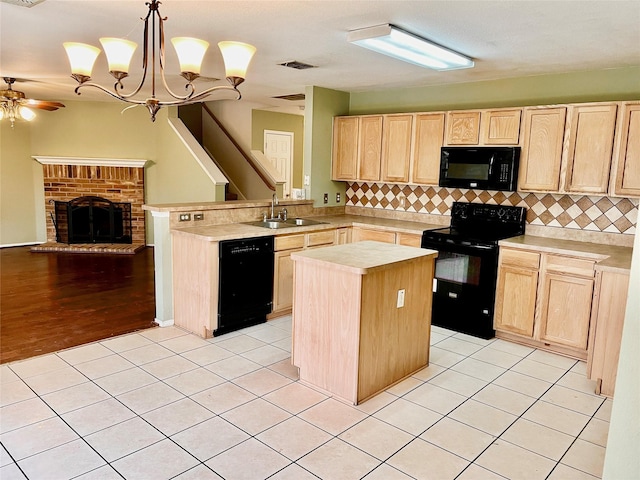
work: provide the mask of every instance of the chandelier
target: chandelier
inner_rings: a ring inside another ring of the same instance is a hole
[[[245,43],[226,41],[218,43],[225,64],[226,78],[230,85],[213,86],[197,94],[193,83],[200,75],[202,61],[209,44],[205,41],[188,37],[176,37],[171,40],[177,53],[182,77],[187,81],[184,95],[175,94],[167,84],[165,77],[165,57],[164,22],[168,17],[162,17],[159,11],[160,1],[152,0],[144,4],[148,6],[148,12],[144,20],[142,77],[137,87],[129,93],[123,93],[124,86],[122,80],[128,76],[130,63],[137,46],[135,42],[117,38],[100,38],[109,66],[109,72],[116,80],[112,91],[91,81],[91,74],[95,60],[102,50],[91,45],[73,42],[67,42],[63,44],[69,58],[73,78],[79,83],[75,90],[79,96],[81,87],[94,87],[119,100],[136,105],[144,105],[148,110],[153,122],[159,109],[164,106],[179,106],[204,100],[215,91],[228,90],[235,92],[237,100],[241,98],[241,94],[237,87],[244,81],[249,63],[256,50],[254,46]],[[174,100],[162,101],[156,97],[156,65],[159,66],[161,80],[165,90]],[[145,99],[135,98],[145,84],[146,77],[149,67],[151,71],[151,97]]]

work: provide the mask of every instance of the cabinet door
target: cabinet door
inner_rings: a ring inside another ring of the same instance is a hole
[[[520,127],[522,109],[514,109],[512,110],[491,110],[483,112],[481,121],[482,133],[482,143],[485,145],[517,145],[519,141]]]
[[[335,244],[337,245],[341,245],[351,243],[351,227],[342,227],[344,228],[340,228],[336,229],[336,233]]]
[[[400,245],[416,247],[420,248],[422,240],[422,235],[418,234],[404,233],[400,232],[396,234],[396,244]]]
[[[411,148],[411,140],[413,115],[387,115],[384,117],[383,138],[383,152],[382,163],[383,167],[382,180],[392,182],[408,182],[409,178],[409,171]]]
[[[352,241],[355,242],[363,241],[367,240],[376,241],[387,243],[395,243],[395,233],[388,231],[377,230],[354,227],[352,231]]]
[[[542,296],[539,339],[550,344],[567,346],[587,351],[587,346],[594,280],[590,278],[576,277],[547,271],[544,276],[544,283]]]
[[[593,193],[606,193],[608,188],[609,176],[611,165],[617,107],[614,103],[595,106],[573,106],[572,111],[567,168],[567,183],[566,190],[570,192]]]
[[[383,118],[380,114],[375,116],[366,116],[360,117],[359,136],[359,155],[358,180],[376,181],[380,181],[381,163],[382,133],[383,129]]]
[[[626,104],[624,107],[621,127],[619,131],[620,133],[620,144],[617,162],[617,168],[613,194],[624,196],[640,196],[640,104]]]
[[[524,108],[523,146],[521,153],[519,172],[519,190],[526,191],[559,191],[559,184],[563,142],[565,128],[566,108]]]
[[[358,144],[358,135],[359,117],[335,117],[333,127],[332,162],[332,179],[337,180],[356,180],[357,176]]]
[[[446,143],[449,145],[479,145],[480,115],[480,111],[472,111],[466,112],[458,111],[456,112],[448,112],[447,117],[447,132]]]
[[[412,159],[412,176],[411,181],[416,184],[433,185],[438,185],[439,181],[441,150],[444,139],[445,113],[434,113],[432,114],[416,114],[415,121],[414,148]]]
[[[502,331],[532,337],[533,333],[538,275],[538,270],[518,267],[501,263],[498,273],[494,319],[494,329]]]
[[[293,252],[301,251],[302,249],[290,250],[279,252],[275,252],[274,257],[274,281],[273,304],[273,313],[278,313],[292,308],[293,295],[293,269],[294,265],[290,255]]]

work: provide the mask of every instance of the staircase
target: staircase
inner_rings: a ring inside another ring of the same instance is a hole
[[[196,139],[203,147],[211,159],[227,178],[229,182],[225,189],[225,200],[229,201],[241,199],[261,199],[270,198],[276,189],[276,184],[267,177],[254,159],[246,153],[226,129],[212,111],[202,102],[178,108],[178,116]]]

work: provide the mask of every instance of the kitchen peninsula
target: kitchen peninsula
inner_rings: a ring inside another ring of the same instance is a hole
[[[431,310],[431,288],[437,251],[371,241],[364,241],[319,249],[313,249],[291,254],[295,265],[294,282],[293,332],[292,363],[300,369],[300,380],[353,404],[358,404],[424,367],[428,366]]]

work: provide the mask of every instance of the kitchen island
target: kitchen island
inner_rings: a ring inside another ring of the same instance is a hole
[[[292,363],[300,369],[300,381],[321,389],[347,402],[358,404],[428,365],[431,317],[432,289],[436,251],[371,241],[354,243],[298,252],[290,255],[294,262],[294,286]]]

